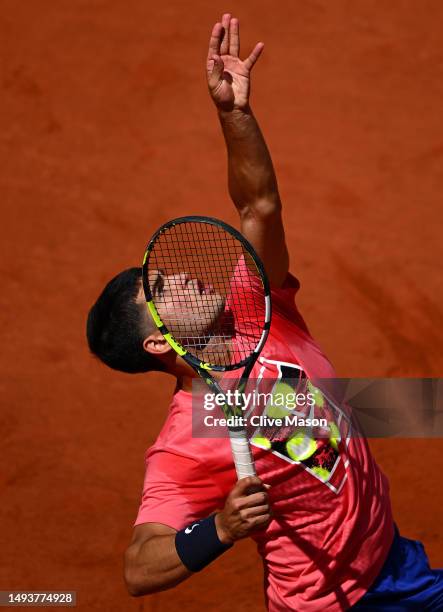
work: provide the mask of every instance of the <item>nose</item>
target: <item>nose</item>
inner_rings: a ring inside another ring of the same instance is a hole
[[[189,276],[187,272],[183,272],[178,274],[168,276],[168,280],[172,286],[173,288],[178,289],[177,288],[181,289],[185,288],[185,287],[189,280]]]

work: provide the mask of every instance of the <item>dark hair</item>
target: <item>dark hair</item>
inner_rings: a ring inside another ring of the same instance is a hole
[[[165,370],[161,361],[144,350],[143,341],[154,327],[149,325],[149,320],[144,314],[143,305],[135,301],[141,286],[141,268],[134,267],[123,271],[112,279],[106,286],[88,314],[86,332],[89,348],[105,364],[114,369],[129,373],[146,372],[152,370]]]

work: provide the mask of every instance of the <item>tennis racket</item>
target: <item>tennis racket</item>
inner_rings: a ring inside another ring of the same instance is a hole
[[[143,284],[148,310],[155,324],[171,347],[202,378],[213,393],[220,394],[225,398],[224,413],[227,418],[241,413],[241,406],[231,406],[226,400],[226,394],[212,373],[243,369],[237,388],[240,393],[244,391],[250,374],[268,336],[271,319],[271,304],[269,284],[263,265],[250,243],[234,228],[217,219],[201,216],[188,216],[171,220],[160,227],[149,241],[143,260]],[[238,479],[256,474],[248,436],[244,427],[230,426],[228,430]]]

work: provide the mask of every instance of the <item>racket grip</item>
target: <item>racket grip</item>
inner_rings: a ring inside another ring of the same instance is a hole
[[[230,429],[229,433],[232,451],[238,479],[244,478],[250,476],[255,476],[256,472],[251,449],[246,431],[231,431]]]

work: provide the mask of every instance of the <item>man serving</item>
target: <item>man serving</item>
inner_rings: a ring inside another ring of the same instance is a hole
[[[125,578],[130,595],[139,596],[170,588],[203,569],[237,541],[247,536],[254,538],[264,562],[266,603],[271,612],[345,610],[357,604],[356,609],[402,610],[402,605],[435,606],[443,601],[441,574],[429,571],[424,553],[413,542],[400,537],[393,524],[387,481],[374,460],[363,437],[309,440],[303,456],[256,445],[252,447],[258,476],[237,481],[228,439],[218,441],[193,438],[191,428],[192,382],[196,374],[169,346],[146,311],[139,268],[130,268],[109,282],[89,313],[87,330],[90,349],[109,366],[127,372],[164,371],[176,378],[177,384],[166,421],[154,445],[146,452],[146,470],[143,493],[132,540],[125,555]],[[239,57],[239,21],[227,14],[212,29],[207,60],[207,77],[210,95],[217,109],[227,149],[229,193],[238,212],[242,234],[249,240],[264,263],[272,288],[273,316],[269,337],[251,376],[279,380],[299,378],[334,378],[333,368],[311,336],[293,301],[300,284],[290,273],[283,226],[279,193],[270,154],[249,104],[250,74],[264,47],[260,42],[243,62]],[[156,290],[166,302],[175,278],[159,275]],[[347,415],[337,412],[337,422],[344,423]]]

